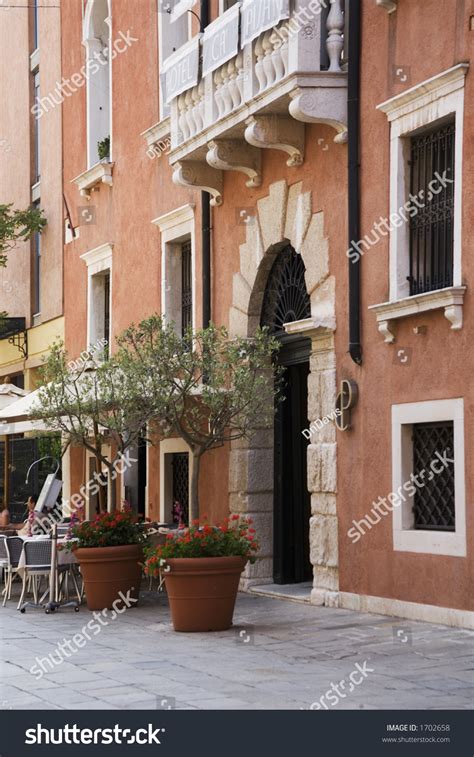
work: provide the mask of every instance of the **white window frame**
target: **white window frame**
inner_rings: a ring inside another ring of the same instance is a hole
[[[110,272],[110,291],[109,310],[110,314],[109,335],[109,345],[113,333],[112,324],[113,313],[112,312],[112,285],[113,280],[112,273],[112,262],[113,244],[106,243],[80,256],[87,266],[88,285],[87,288],[87,343],[88,347],[93,347],[99,337],[96,333],[96,328],[94,324],[94,309],[93,304],[94,284],[93,277],[105,274]]]
[[[90,113],[93,94],[90,85],[91,80],[87,69],[86,68],[87,76],[86,91],[87,155],[87,167],[88,169],[100,162],[97,153],[97,135],[92,134]],[[106,0],[108,12],[105,22],[109,30],[108,45],[109,55],[108,70],[109,106],[108,116],[109,134],[104,135],[102,138],[110,137],[110,145],[109,162],[112,162],[112,136],[113,132],[112,125],[113,110],[112,95],[113,90],[112,73],[112,27],[111,0]],[[100,42],[92,34],[92,21],[94,6],[98,0],[89,0],[86,9],[83,25],[83,44],[86,50],[86,66],[89,59],[93,58],[94,53],[99,51]]]
[[[399,507],[394,506],[392,514],[393,524],[393,547],[395,551],[466,557],[465,455],[464,442],[464,400],[460,398],[400,404],[392,405],[392,490],[395,495],[410,478],[412,472],[413,449],[411,437],[413,424],[441,421],[454,421],[454,435],[455,513],[455,532],[414,530],[413,525],[413,498],[407,496],[405,501]]]
[[[157,0],[158,20],[158,42],[159,68],[160,77],[162,72],[165,61],[169,56],[165,58],[163,56],[164,45],[163,38],[163,24],[162,19],[164,15],[161,9],[161,7],[163,0]],[[164,121],[170,117],[170,106],[165,103],[163,87],[161,85],[161,80],[160,78],[159,91],[159,114],[160,122]],[[183,41],[183,45],[187,43],[191,38],[192,24],[192,14],[187,13],[187,39]],[[178,20],[173,23],[177,24],[181,22]]]
[[[455,143],[455,177],[454,212],[453,287],[460,287],[462,283],[461,251],[462,247],[462,197],[463,175],[464,111],[465,78],[469,65],[462,63],[421,83],[377,106],[377,109],[387,114],[390,125],[390,214],[398,214],[408,200],[410,187],[409,154],[410,136],[419,129],[428,128],[439,120],[454,115],[456,128]],[[409,298],[409,285],[406,279],[409,271],[409,223],[404,223],[390,231],[390,302]]]
[[[163,523],[171,523],[172,519],[172,504],[170,512],[169,503],[167,506],[167,500],[169,500],[169,489],[170,484],[167,466],[166,455],[171,455],[175,453],[182,453],[187,452],[189,455],[189,502],[191,502],[191,484],[192,478],[193,460],[190,448],[182,438],[170,438],[161,441],[159,454],[160,456],[160,483],[159,520]]]
[[[171,299],[176,293],[171,285],[173,277],[171,273],[171,265],[172,257],[179,253],[181,244],[188,237],[191,241],[192,292],[193,305],[192,310],[192,324],[195,329],[197,323],[196,312],[197,301],[196,294],[196,255],[195,232],[195,204],[187,204],[168,213],[151,222],[159,227],[161,234],[161,311],[165,321],[176,320],[171,316]]]

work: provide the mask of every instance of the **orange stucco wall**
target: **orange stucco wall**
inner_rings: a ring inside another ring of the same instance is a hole
[[[397,339],[395,345],[386,345],[377,330],[375,315],[367,310],[368,306],[388,300],[388,241],[384,238],[362,258],[362,315],[363,365],[359,369],[347,355],[347,265],[338,277],[338,326],[336,337],[338,360],[338,379],[351,378],[358,382],[360,394],[358,406],[353,414],[353,430],[338,436],[338,492],[340,589],[345,591],[455,608],[473,609],[473,459],[474,447],[473,422],[474,402],[472,374],[474,368],[472,294],[474,279],[472,220],[474,216],[474,165],[470,157],[473,141],[474,107],[474,82],[471,71],[466,78],[463,196],[463,279],[468,288],[464,308],[464,328],[458,332],[452,332],[441,310],[400,320],[396,326]],[[392,516],[388,515],[355,545],[346,535],[353,519],[359,520],[372,508],[372,502],[392,491],[391,451],[391,404],[465,397],[465,445],[468,558],[418,554],[392,551]],[[438,0],[430,0],[420,3],[399,0],[397,12],[389,16],[370,2],[364,2],[362,46],[363,52],[361,159],[362,237],[370,231],[375,220],[389,215],[389,127],[386,116],[374,108],[407,87],[393,76],[392,63],[402,66],[409,72],[411,86],[472,57],[472,43],[469,47],[469,14],[474,11],[474,3],[449,0],[443,3],[442,20]],[[408,365],[396,360],[395,351],[404,348],[411,357]],[[414,335],[413,328],[422,325],[427,327],[426,335]]]
[[[223,205],[212,210],[212,319],[228,326],[233,274],[239,269],[239,245],[245,241],[246,225],[239,222],[239,208],[254,208],[258,199],[267,196],[271,183],[285,179],[290,184],[303,181],[303,191],[312,190],[313,212],[324,211],[325,234],[329,239],[330,271],[336,278],[337,331],[335,336],[338,380],[352,378],[358,382],[360,393],[351,431],[338,434],[338,496],[340,589],[344,591],[452,607],[472,607],[473,559],[394,552],[392,548],[392,523],[390,515],[354,546],[346,535],[353,519],[361,519],[377,498],[391,492],[391,404],[465,396],[467,514],[470,555],[473,551],[472,477],[474,401],[470,384],[473,365],[471,297],[469,287],[473,279],[471,222],[474,202],[472,150],[474,105],[472,71],[466,79],[463,259],[463,277],[469,289],[465,299],[463,331],[453,333],[440,311],[398,322],[396,345],[413,350],[409,366],[394,361],[394,347],[384,343],[368,306],[388,300],[388,243],[384,239],[362,259],[363,366],[357,367],[348,356],[347,147],[333,143],[334,131],[327,126],[306,126],[306,160],[300,168],[288,168],[282,152],[263,151],[263,181],[260,189],[246,189],[243,174],[225,172]],[[65,247],[66,343],[73,358],[86,346],[87,269],[80,255],[106,242],[113,243],[113,332],[116,336],[125,326],[160,309],[161,247],[160,232],[150,221],[189,202],[196,204],[197,323],[201,322],[200,192],[173,185],[167,158],[149,160],[141,133],[159,120],[158,89],[157,13],[155,0],[140,0],[141,12],[136,14],[132,2],[113,2],[112,38],[129,29],[139,41],[113,62],[113,188],[102,185],[89,202],[95,209],[96,224],[80,227],[80,238]],[[445,0],[441,24],[438,0],[398,0],[398,11],[390,16],[371,0],[363,1],[361,137],[362,236],[370,231],[374,221],[389,214],[389,129],[387,118],[374,107],[407,87],[393,76],[393,63],[407,68],[413,85],[470,57],[468,19],[474,11],[474,0]],[[65,100],[63,108],[65,191],[75,225],[79,220],[80,208],[88,204],[70,181],[86,168],[85,88]],[[201,511],[217,521],[228,509],[228,448],[211,452],[203,461],[201,481]],[[62,12],[63,76],[68,77],[83,66],[85,53],[81,41],[81,0],[69,0]],[[148,501],[152,518],[159,516],[159,451],[150,449]],[[427,326],[426,336],[414,336],[415,325]]]

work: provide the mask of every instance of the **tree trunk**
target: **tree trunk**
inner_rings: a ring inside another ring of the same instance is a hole
[[[107,471],[108,475],[108,486],[110,494],[109,498],[110,506],[110,511],[114,514],[117,508],[117,497],[116,476],[114,476],[114,468],[111,464]]]
[[[102,478],[98,481],[99,487],[98,495],[99,511],[101,513],[107,512],[107,499],[106,486],[101,484]],[[97,454],[96,457],[96,469],[97,474],[102,474],[102,461]]]
[[[199,518],[199,479],[201,458],[200,454],[192,453],[191,493],[189,505],[189,524],[191,525],[193,521]]]

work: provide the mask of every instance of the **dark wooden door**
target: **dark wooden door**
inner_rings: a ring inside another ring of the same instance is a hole
[[[309,361],[305,358],[305,349],[301,350],[301,345],[284,345],[280,355],[280,362],[285,366],[284,381],[284,401],[279,404],[275,421],[274,498],[274,582],[280,584],[291,584],[312,580],[312,567],[310,562],[309,531],[311,509],[307,483],[307,443],[301,431],[308,428],[307,407],[308,396],[307,383],[309,371]]]

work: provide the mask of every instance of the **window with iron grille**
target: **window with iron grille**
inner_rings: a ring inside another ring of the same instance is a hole
[[[410,189],[412,197],[416,198],[417,211],[410,221],[410,273],[408,278],[410,285],[410,296],[448,287],[453,286],[454,205],[455,155],[455,123],[450,123],[441,127],[411,138],[410,176]],[[439,179],[445,177],[447,181],[443,184]]]
[[[421,485],[417,486],[414,498],[414,528],[421,530],[455,531],[455,479],[454,466],[452,462],[443,466],[441,459],[454,459],[454,425],[452,420],[443,422],[422,423],[413,425],[413,471],[415,476],[421,476],[415,481],[420,481]],[[438,472],[434,472],[430,465],[434,461]]]
[[[192,267],[191,244],[191,240],[187,240],[181,244],[181,326],[182,336],[184,336],[188,328],[192,326]]]
[[[173,453],[172,458],[172,470],[173,482],[172,486],[173,496],[173,521],[176,523],[189,523],[189,518],[188,514],[189,510],[189,453]]]
[[[103,337],[107,343],[104,348],[104,353],[107,357],[109,353],[110,331],[110,271],[104,275],[104,311],[103,316],[104,330]]]

